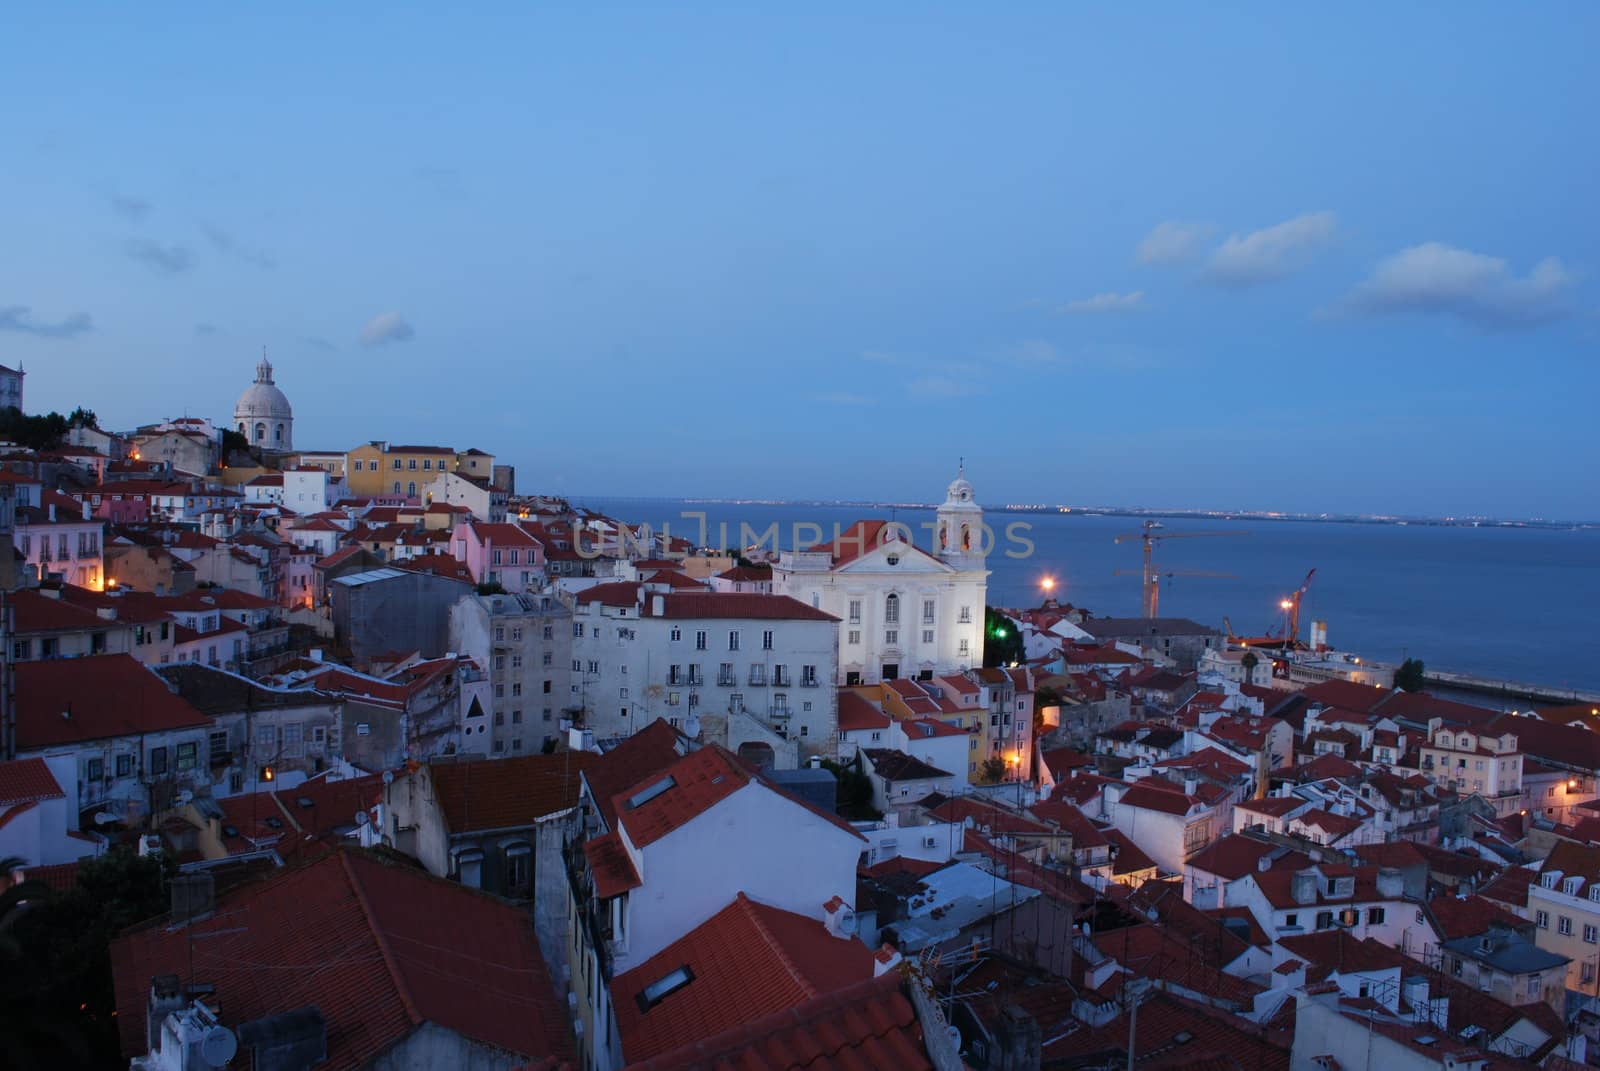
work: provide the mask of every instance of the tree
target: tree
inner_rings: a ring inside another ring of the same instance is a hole
[[[250,450],[248,439],[241,433],[232,429],[224,429],[222,439],[222,450],[224,459],[236,453],[249,454]]]
[[[1241,664],[1245,671],[1245,677],[1246,683],[1254,683],[1254,671],[1259,662],[1258,656],[1252,651],[1247,650],[1241,660]]]
[[[85,428],[98,429],[98,422],[96,413],[92,410],[79,406],[66,417],[69,428]]]
[[[0,410],[0,437],[34,450],[52,449],[58,446],[68,431],[68,419],[55,412],[41,415],[27,416],[14,406]]]
[[[984,783],[989,784],[998,784],[1006,779],[1007,771],[1007,765],[1004,760],[998,757],[992,757],[983,761],[981,768],[981,776]]]
[[[1395,671],[1393,681],[1395,687],[1407,692],[1416,692],[1421,690],[1424,685],[1425,666],[1422,660],[1414,658],[1406,658]]]
[[[477,584],[476,591],[478,595],[483,596],[502,594],[506,593],[502,585],[496,581],[489,581]]]
[[[8,928],[19,955],[9,969],[0,972],[0,1067],[76,1067],[109,1066],[119,1062],[109,950],[111,939],[122,930],[167,911],[167,881],[176,869],[164,855],[143,857],[123,848],[80,865],[75,888],[31,903]]]
[[[873,807],[873,788],[871,780],[860,768],[860,759],[858,755],[851,763],[842,765],[828,760],[822,761],[822,766],[834,774],[837,780],[836,797],[836,810],[840,817],[853,821],[879,820],[883,815]]]
[[[1007,666],[1015,662],[1021,663],[1026,658],[1023,638],[1020,631],[1012,620],[992,607],[985,607],[984,665],[988,667]]]

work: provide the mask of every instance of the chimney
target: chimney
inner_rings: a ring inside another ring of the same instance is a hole
[[[1399,869],[1392,867],[1381,867],[1378,871],[1376,882],[1377,890],[1380,896],[1389,899],[1399,899],[1403,894],[1403,877]]]
[[[1291,880],[1291,896],[1297,904],[1304,905],[1314,903],[1316,899],[1316,886],[1317,876],[1313,871],[1303,871],[1294,874]]]
[[[824,905],[824,923],[828,933],[835,937],[848,940],[854,936],[855,928],[854,910],[837,894]]]
[[[1273,860],[1270,853],[1265,853],[1258,858],[1256,865],[1258,872],[1266,872],[1271,869]]]
[[[1037,1021],[1015,1004],[1006,1004],[1001,1010],[995,1026],[995,1045],[998,1050],[997,1058],[990,1064],[999,1071],[1039,1071],[1041,1065],[1042,1043],[1042,1031]]]
[[[186,1002],[182,992],[178,975],[168,974],[152,977],[147,1007],[147,1030],[146,1051],[159,1051],[162,1024],[168,1014],[182,1009]]]
[[[652,616],[660,617],[664,615],[664,596],[660,594],[656,594],[652,596]]]
[[[1192,797],[1196,793],[1198,783],[1195,777],[1191,775],[1186,777],[1184,781],[1184,794]]]
[[[874,955],[874,977],[878,977],[894,969],[902,962],[903,958],[899,951],[889,944],[884,944]]]

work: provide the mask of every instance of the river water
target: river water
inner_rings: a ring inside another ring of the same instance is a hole
[[[1280,521],[1228,521],[1163,519],[1162,533],[1211,532],[1226,535],[1164,541],[1155,550],[1159,570],[1219,572],[1227,576],[1163,578],[1159,611],[1221,627],[1225,615],[1239,634],[1259,635],[1283,621],[1278,602],[1317,569],[1301,607],[1302,633],[1313,619],[1326,621],[1332,646],[1386,662],[1419,656],[1429,667],[1561,687],[1600,690],[1600,531]],[[1139,530],[1140,519],[1079,514],[991,512],[986,517],[997,541],[989,556],[989,602],[1002,606],[1038,605],[1043,576],[1057,578],[1056,596],[1105,617],[1139,615],[1141,545],[1114,537]],[[802,544],[828,537],[857,519],[876,517],[904,522],[924,549],[931,547],[932,510],[774,504],[705,503],[663,499],[594,498],[574,502],[630,522],[647,522],[700,542],[702,513],[713,545],[741,546],[741,526],[762,534],[776,524],[783,547],[792,546],[797,524]]]

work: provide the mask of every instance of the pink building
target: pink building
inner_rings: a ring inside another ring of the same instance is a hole
[[[54,491],[42,491],[38,506],[17,506],[13,542],[27,563],[35,568],[42,579],[54,574],[69,584],[99,590],[104,586],[103,542],[105,523],[91,516],[86,506],[74,499]]]
[[[537,589],[544,579],[544,547],[536,538],[514,523],[490,523],[467,521],[457,525],[452,532],[451,541],[455,557],[466,565],[477,584],[498,583],[508,592],[519,593]]]

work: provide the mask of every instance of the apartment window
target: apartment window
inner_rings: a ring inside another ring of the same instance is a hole
[[[961,656],[967,656],[970,652],[970,640],[963,638],[958,642],[958,654]]]
[[[774,630],[764,630],[763,635],[762,650],[774,650]]]
[[[670,631],[670,640],[673,642],[681,641],[681,628],[677,627],[673,627]]]
[[[1285,916],[1284,925],[1285,928],[1293,928],[1298,927],[1298,917],[1297,913],[1290,913]]]
[[[885,645],[893,646],[898,643],[898,630],[888,630],[884,633],[885,639]]]
[[[959,611],[958,618],[958,623],[970,623],[972,619],[971,610],[970,606],[962,606]]]
[[[504,751],[504,741],[500,740],[494,740],[492,747],[492,751],[496,753],[500,753]]]
[[[103,759],[97,757],[88,759],[86,765],[86,776],[89,781],[97,781],[103,778],[104,774],[104,763]]]
[[[674,685],[682,683],[682,669],[681,665],[670,665],[668,675],[668,683]]]
[[[1367,925],[1379,925],[1385,922],[1385,908],[1369,908],[1367,915]]]
[[[1531,998],[1538,996],[1540,991],[1541,975],[1532,975],[1527,979],[1526,995]]]
[[[1333,926],[1334,915],[1332,911],[1322,911],[1317,913],[1316,918],[1316,930],[1322,930]]]
[[[166,747],[155,747],[150,750],[149,759],[149,769],[152,775],[157,776],[165,775],[168,768],[168,753]]]
[[[197,765],[198,753],[198,745],[195,741],[177,744],[176,751],[176,767],[178,771],[186,771],[194,769]],[[298,730],[299,726],[295,725],[291,727]],[[295,749],[298,750],[298,742]]]
[[[1595,944],[1600,937],[1600,933],[1597,933],[1597,927],[1593,924],[1585,924],[1583,928],[1583,939],[1585,943]]]
[[[393,482],[392,488],[394,495],[399,495],[401,491],[401,484],[398,480]],[[399,468],[398,462],[396,462],[396,467]]]
[[[512,711],[511,722],[513,724],[522,724],[523,712],[519,709],[515,709]]]
[[[511,658],[511,664],[513,668],[521,668],[523,664],[523,656],[520,654],[514,654]]]
[[[921,636],[923,645],[929,645],[933,644],[935,635],[934,630],[927,629],[922,631]]]
[[[678,706],[680,703],[680,693],[675,691],[668,693],[667,699],[667,705],[672,706]]]
[[[133,755],[124,753],[118,754],[115,758],[115,769],[117,777],[127,777],[132,773],[133,765]]]
[[[781,664],[773,667],[773,685],[777,687],[789,687],[790,679],[787,666]]]
[[[1554,798],[1556,791],[1554,787],[1550,787],[1547,791],[1547,798]]]
[[[847,644],[852,645],[859,645],[861,641],[861,632],[858,630],[849,630],[847,633]]]
[[[818,684],[817,677],[817,667],[814,665],[803,665],[801,683],[802,687],[814,687]]]
[[[738,651],[740,648],[740,634],[738,630],[731,630],[728,634],[728,651]]]
[[[407,466],[408,470],[415,471],[418,467],[417,459],[413,458],[408,460]]]
[[[542,639],[548,641],[553,639],[553,626],[549,625],[544,625],[542,631]]]
[[[416,494],[416,485],[415,481],[410,481],[408,484],[408,495],[414,497]]]
[[[542,694],[552,694],[552,681],[546,678],[542,683]]]
[[[1558,933],[1562,935],[1569,936],[1572,934],[1573,930],[1571,917],[1565,916],[1558,916]]]
[[[497,672],[503,670],[505,666],[505,655],[496,655],[494,658],[494,668]]]
[[[496,711],[493,716],[493,721],[496,726],[500,726],[504,725],[504,712],[500,711]]]
[[[766,685],[766,666],[759,664],[755,664],[750,667],[749,681],[751,685],[762,686]]]
[[[885,624],[897,624],[899,621],[899,595],[892,593],[886,597],[885,604]]]
[[[492,564],[497,565],[503,565],[503,553],[501,549],[495,548],[492,552]],[[503,629],[496,631],[503,634]],[[496,638],[504,638],[502,636]]]
[[[1547,911],[1541,910],[1537,910],[1535,916],[1536,926],[1541,929],[1548,929],[1549,925],[1549,915]]]
[[[402,459],[396,458],[392,462],[392,468],[397,471],[403,469]]]
[[[708,633],[702,629],[696,632],[695,648],[698,650],[706,650],[708,646]]]
[[[1595,978],[1596,969],[1594,961],[1586,961],[1581,964],[1580,972],[1582,985],[1592,984]]]
[[[424,459],[422,462],[422,470],[431,470],[431,459]],[[441,467],[442,469],[442,462]]]
[[[935,602],[931,599],[924,599],[922,605],[922,623],[926,625],[932,625],[935,621]]]
[[[512,694],[514,697],[518,697],[522,695],[522,685],[519,681],[512,684]]]
[[[582,638],[584,635],[584,626],[582,622],[575,622],[573,626],[573,634],[575,638]]]
[[[735,669],[733,663],[722,663],[719,668],[718,685],[724,687],[730,687],[737,683],[735,676]]]

